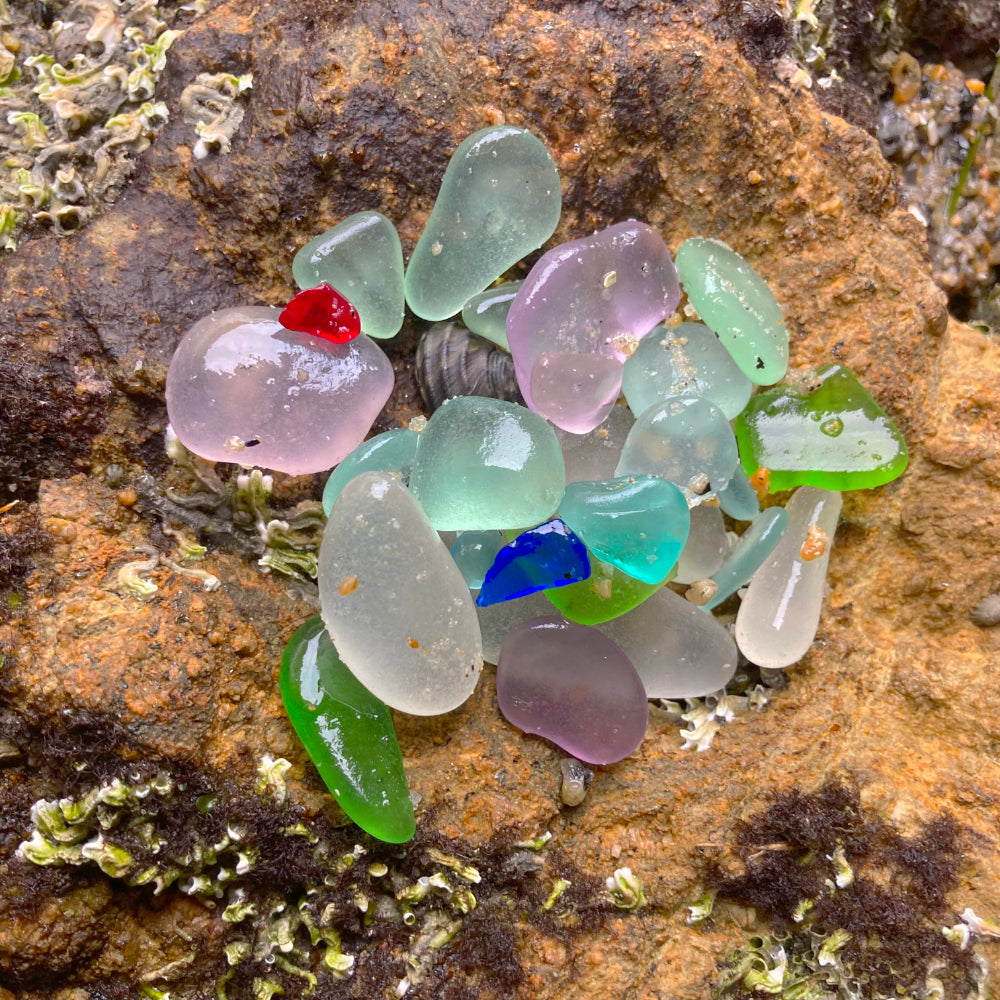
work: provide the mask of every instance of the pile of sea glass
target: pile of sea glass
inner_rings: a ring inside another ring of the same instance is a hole
[[[722,690],[737,669],[738,651],[758,667],[784,668],[804,656],[815,636],[842,490],[878,486],[900,475],[908,461],[902,436],[849,370],[835,363],[760,392],[786,376],[789,339],[780,308],[763,279],[727,245],[709,238],[687,239],[673,260],[660,234],[643,222],[627,221],[550,249],[517,284],[496,282],[553,235],[561,212],[560,180],[540,140],[519,127],[495,126],[468,137],[450,161],[430,218],[405,271],[400,241],[391,221],[376,212],[360,212],[308,243],[293,260],[300,293],[286,307],[225,309],[200,321],[184,336],[169,370],[166,402],[179,440],[201,457],[299,474],[333,469],[323,496],[328,519],[318,562],[322,618],[307,622],[288,644],[281,685],[289,716],[331,790],[354,821],[378,837],[401,842],[413,834],[413,816],[389,710],[428,715],[453,711],[474,691],[484,659],[497,664],[497,694],[502,715],[525,732],[543,735],[581,760],[604,765],[628,757],[644,738],[649,699],[698,697]],[[524,405],[485,396],[455,396],[418,424],[363,440],[394,386],[391,364],[375,342],[400,331],[405,303],[419,318],[439,322],[460,313],[469,328],[510,352]],[[672,321],[682,286],[692,322]],[[735,624],[728,628],[712,611],[735,609]],[[793,490],[783,507],[767,495]]]

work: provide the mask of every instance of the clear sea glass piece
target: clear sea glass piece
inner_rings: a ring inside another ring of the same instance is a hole
[[[706,614],[666,586],[659,590],[646,601],[625,615],[595,627],[621,647],[638,671],[649,698],[679,698],[698,697],[720,690],[733,677],[737,664],[737,649],[729,633],[711,614]]]
[[[750,661],[764,668],[783,668],[795,663],[805,655],[814,640],[822,607],[828,561],[842,504],[841,493],[805,486],[795,492],[785,507],[789,520],[787,528],[777,545],[752,578],[737,615],[735,634],[738,647]]]
[[[416,315],[434,322],[457,314],[471,297],[482,291],[527,254],[541,246],[554,232],[561,213],[561,184],[554,164],[543,144],[527,130],[499,124],[483,129],[464,139],[450,159],[434,207],[407,267],[404,284],[407,303]]]
[[[709,505],[699,505],[690,510],[690,534],[677,562],[677,570],[674,580],[680,584],[688,584],[711,577],[720,567],[728,546],[722,513],[719,508]]]
[[[362,443],[339,463],[328,478],[322,497],[324,512],[328,516],[343,487],[355,476],[365,471],[382,471],[399,473],[402,483],[407,485],[418,438],[417,432],[406,429],[396,429],[379,434]]]
[[[325,471],[337,464],[362,442],[391,393],[394,381],[391,363],[378,346],[364,334],[342,345],[305,333],[288,331],[277,320],[282,310],[270,307],[235,307],[209,314],[189,329],[180,342],[170,364],[166,384],[166,402],[171,425],[183,445],[203,459],[267,468],[294,475]]]
[[[700,395],[716,405],[728,419],[733,419],[742,411],[750,397],[752,384],[739,368],[716,334],[702,323],[683,323],[673,329],[660,325],[640,342],[635,352],[624,362],[622,388],[631,410],[638,415],[657,403],[675,395]]]
[[[531,371],[531,395],[536,409],[556,426],[572,433],[582,434],[591,431],[606,419],[619,396],[621,384],[622,366],[616,359],[597,354],[543,354],[538,357]]]
[[[364,472],[346,484],[331,512],[320,548],[318,582],[323,619],[344,663],[368,690],[392,707],[418,716],[445,713],[461,705],[474,690],[482,666],[481,635],[473,603],[462,575],[410,492],[391,473]]]
[[[789,518],[785,508],[773,507],[762,512],[756,517],[727,554],[722,564],[712,576],[719,589],[701,608],[709,610],[717,606],[747,583],[778,543],[787,527]]]
[[[501,647],[508,634],[517,626],[529,619],[553,614],[553,606],[544,592],[536,592],[523,597],[483,607],[477,605],[476,609],[481,627],[484,659],[491,664],[497,664]]]
[[[756,491],[739,462],[734,469],[732,476],[727,484],[723,488],[715,490],[719,503],[723,511],[735,520],[749,521],[756,517],[760,512],[760,502]]]
[[[462,308],[462,322],[471,331],[489,340],[503,348],[509,350],[506,331],[506,321],[511,304],[523,281],[513,281],[499,284],[473,296]]]
[[[753,382],[762,385],[771,385],[783,377],[787,369],[789,349],[789,337],[780,306],[764,280],[744,259],[723,242],[711,238],[693,237],[682,243],[677,253],[676,264],[685,292],[703,322],[715,332],[745,376]]]
[[[597,631],[552,615],[526,621],[511,632],[501,649],[497,671],[497,697],[502,714],[511,723],[524,731],[544,736],[580,760],[596,764],[609,764],[623,759],[636,750],[644,737],[648,720],[648,703],[640,678],[620,647]]]
[[[614,478],[616,466],[620,458],[623,445],[634,422],[634,417],[627,406],[617,403],[611,410],[607,418],[597,427],[586,434],[573,434],[556,427],[556,434],[564,456],[567,484],[573,482],[606,480]]]
[[[432,416],[420,435],[410,477],[410,488],[437,530],[483,530],[519,527],[540,523],[554,513],[563,494],[565,473],[561,452],[553,430],[540,416],[516,404],[480,397],[456,397],[445,402]]]
[[[477,590],[482,587],[485,575],[493,564],[499,551],[507,544],[506,533],[496,530],[488,531],[465,531],[460,533],[451,546],[451,554],[471,590]]]

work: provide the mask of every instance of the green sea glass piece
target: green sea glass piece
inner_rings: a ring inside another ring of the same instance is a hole
[[[676,266],[683,288],[702,321],[715,332],[745,376],[753,382],[762,385],[771,385],[783,377],[787,369],[789,337],[780,306],[764,280],[744,259],[722,241],[694,236],[681,244],[676,257]]]
[[[336,466],[328,479],[324,489],[322,500],[324,512],[328,517],[337,498],[348,482],[356,476],[365,471],[399,472],[404,485],[407,484],[418,439],[417,432],[406,429],[396,429],[379,434],[362,443]]]
[[[363,211],[350,216],[326,232],[308,242],[295,256],[292,263],[293,276],[300,289],[314,288],[325,281],[348,299],[358,312],[362,332],[373,338],[386,339],[393,337],[401,328],[404,314],[403,259],[400,240],[395,228],[388,218],[376,211]]]
[[[344,665],[319,616],[308,620],[295,632],[282,655],[280,686],[286,712],[318,772],[346,814],[361,828],[378,839],[394,844],[410,840],[415,832],[415,819],[400,751],[389,708],[367,691]]]
[[[614,619],[642,603],[665,584],[670,578],[670,572],[658,583],[646,583],[631,576],[615,566],[591,554],[591,574],[587,579],[573,584],[544,591],[551,603],[567,618],[581,624],[593,625]]]
[[[685,496],[677,486],[655,476],[636,476],[593,482],[576,482],[568,485],[560,509],[561,518],[595,555],[644,583],[659,584],[674,565],[687,540],[691,517]]]
[[[487,289],[469,299],[462,308],[462,322],[471,331],[491,341],[504,349],[509,350],[506,329],[507,315],[515,296],[524,281],[513,281],[503,283]]]
[[[894,480],[905,470],[908,459],[906,442],[892,421],[846,367],[831,363],[794,385],[778,387],[755,395],[737,421],[736,432],[742,464],[750,475],[760,466],[770,470],[769,489],[774,493],[805,484],[836,491],[872,488]]]
[[[530,252],[541,246],[554,232],[561,213],[561,186],[555,166],[543,144],[527,130],[500,124],[480,130],[461,142],[449,162],[434,207],[409,263],[404,284],[407,303],[416,315],[434,322],[457,314],[471,297],[479,293]]]

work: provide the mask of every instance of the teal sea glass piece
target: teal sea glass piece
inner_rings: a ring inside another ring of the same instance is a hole
[[[702,323],[683,323],[674,328],[659,325],[640,342],[636,350],[623,364],[622,390],[634,414],[639,415],[651,406],[672,396],[681,395],[699,395],[714,403],[730,421],[740,413],[750,398],[752,383],[741,371],[716,334]]]
[[[462,322],[471,331],[509,351],[506,329],[506,320],[512,302],[523,281],[513,281],[499,284],[473,296],[462,308]]]
[[[346,484],[357,475],[366,471],[383,471],[400,473],[403,484],[407,485],[418,438],[417,432],[406,429],[396,429],[379,434],[362,443],[334,468],[325,486],[322,499],[324,512],[328,517],[335,502]]]
[[[778,387],[755,396],[735,425],[743,467],[751,475],[759,466],[770,470],[769,488],[773,493],[806,484],[837,491],[873,488],[894,480],[904,472],[908,459],[906,442],[892,421],[847,368],[836,363],[823,367],[794,386]]]
[[[673,484],[652,475],[620,478],[599,482],[576,482],[568,485],[560,508],[560,516],[595,555],[644,583],[653,584],[661,582],[675,563],[687,540],[691,518],[685,495]]]
[[[788,525],[788,515],[784,508],[772,507],[760,513],[741,536],[712,577],[718,588],[713,597],[701,607],[705,610],[710,610],[720,604],[748,582],[777,545]]]
[[[437,531],[519,528],[544,521],[556,511],[564,490],[564,463],[554,431],[540,416],[517,404],[481,397],[454,397],[437,409],[419,436],[409,487]]]
[[[386,339],[393,337],[401,329],[404,313],[403,276],[404,272],[401,243],[395,228],[388,218],[376,211],[363,211],[350,216],[326,232],[308,242],[295,256],[292,263],[293,276],[300,289],[313,288],[326,281],[350,301],[359,315],[362,332],[373,338]]]
[[[561,519],[557,518],[522,533],[498,552],[493,564],[487,572],[476,600],[478,608],[520,598],[539,591],[567,586],[587,578],[590,573],[590,563],[586,547]]]
[[[749,521],[756,517],[760,512],[760,502],[756,491],[740,464],[737,464],[729,481],[724,487],[715,490],[721,509],[734,520]]]
[[[658,583],[649,584],[634,578],[610,563],[604,561],[590,554],[591,573],[585,580],[563,587],[550,589],[544,592],[551,603],[567,618],[580,624],[593,625],[615,619],[641,604],[664,585],[670,578],[670,572]]]
[[[415,819],[400,751],[389,708],[366,690],[344,665],[319,616],[308,620],[294,633],[283,654],[280,675],[280,689],[287,714],[322,779],[348,817],[372,836],[389,843],[404,843],[415,834]]]
[[[504,532],[495,530],[489,531],[464,531],[458,535],[451,547],[451,554],[471,590],[476,590],[482,587],[486,573],[494,563],[497,555],[507,542]]]
[[[745,376],[756,384],[771,385],[783,377],[787,369],[789,350],[789,337],[781,309],[763,278],[739,255],[723,242],[714,239],[694,237],[685,241],[678,250],[675,263],[683,288],[702,321],[715,332]]]
[[[561,213],[561,185],[555,166],[543,143],[526,130],[503,124],[479,130],[461,143],[449,161],[434,207],[409,263],[404,282],[406,301],[415,314],[432,322],[456,315],[471,297],[479,293],[530,252],[541,246],[554,232]]]

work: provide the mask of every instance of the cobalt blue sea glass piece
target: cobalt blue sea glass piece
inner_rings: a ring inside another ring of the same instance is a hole
[[[470,530],[459,534],[451,548],[451,555],[471,590],[481,589],[486,574],[494,562],[498,553],[505,545],[507,540],[504,532],[497,530],[476,531]]]
[[[478,606],[483,607],[525,596],[538,591],[567,585],[586,579],[590,574],[590,562],[585,545],[560,519],[556,518],[522,533],[499,551],[494,562],[487,572],[476,602]]]

